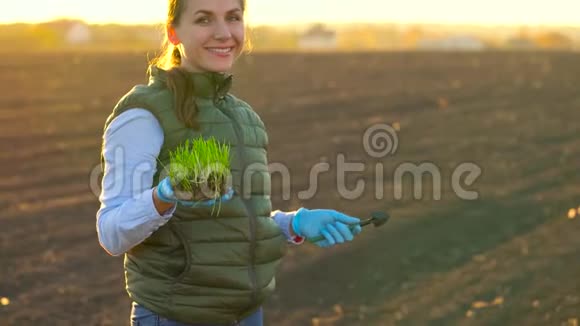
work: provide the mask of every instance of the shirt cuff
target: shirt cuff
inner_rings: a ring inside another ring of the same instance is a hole
[[[167,221],[172,217],[177,207],[177,204],[175,204],[170,208],[160,214],[156,207],[155,207],[153,191],[157,188],[152,188],[151,190],[151,194],[150,209],[152,214],[151,215],[162,219],[166,222]]]
[[[288,243],[291,243],[297,245],[303,244],[306,238],[296,235],[292,236],[290,232],[292,218],[295,216],[296,211],[289,212],[285,212],[277,210],[272,212],[272,216],[276,222],[279,226],[286,238]]]

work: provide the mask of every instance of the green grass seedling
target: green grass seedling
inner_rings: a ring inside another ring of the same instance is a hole
[[[174,150],[170,152],[170,161],[168,171],[169,178],[172,186],[178,199],[186,201],[201,201],[214,199],[219,203],[218,212],[221,207],[220,197],[227,192],[227,178],[230,173],[230,149],[229,145],[219,143],[213,136],[208,139],[198,138],[192,140],[188,140]]]

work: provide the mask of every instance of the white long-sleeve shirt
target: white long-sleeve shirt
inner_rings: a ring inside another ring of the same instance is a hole
[[[99,198],[101,205],[97,213],[97,231],[100,244],[109,254],[116,256],[123,254],[147,238],[160,227],[169,221],[176,209],[176,205],[164,212],[158,212],[154,205],[152,185],[156,167],[156,161],[164,140],[163,130],[154,115],[146,109],[134,108],[126,111],[115,118],[106,129],[103,136],[103,151],[106,164],[102,182],[102,188]],[[300,244],[305,240],[298,237],[294,238],[290,235],[290,222],[296,211],[286,212],[277,210],[272,212],[272,216],[285,235],[289,243]]]

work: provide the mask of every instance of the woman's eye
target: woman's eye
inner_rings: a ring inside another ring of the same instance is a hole
[[[207,17],[202,17],[196,20],[197,25],[198,24],[205,24],[209,23],[209,18]]]
[[[241,19],[241,17],[237,16],[231,16],[227,19],[230,21],[240,21]]]

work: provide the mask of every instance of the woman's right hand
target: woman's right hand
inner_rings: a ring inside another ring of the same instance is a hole
[[[213,205],[218,201],[224,202],[230,200],[233,196],[234,192],[232,188],[228,186],[228,189],[225,194],[220,197],[216,199],[212,199],[201,201],[191,201],[179,200],[176,196],[169,177],[165,177],[156,187],[156,195],[159,200],[165,203],[169,204],[173,204],[178,203],[184,206],[189,207],[209,207]]]

